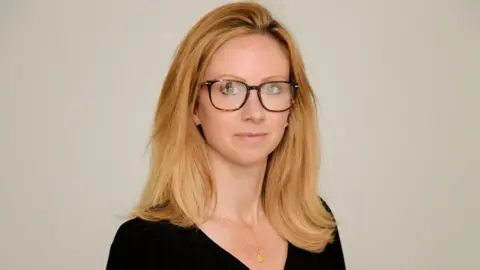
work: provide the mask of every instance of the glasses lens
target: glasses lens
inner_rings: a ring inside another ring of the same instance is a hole
[[[211,85],[211,100],[214,106],[220,109],[227,110],[234,110],[239,108],[242,104],[247,94],[247,89],[245,85],[239,82],[231,81],[217,81]]]
[[[266,109],[274,111],[281,111],[290,108],[292,97],[293,99],[294,87],[290,83],[282,82],[271,82],[273,83],[268,83],[262,86],[261,91],[261,96],[262,102]]]
[[[235,110],[240,108],[245,101],[248,91],[247,86],[243,83],[236,81],[223,80],[214,82],[210,87],[211,91],[210,92],[212,103],[216,108],[224,110]],[[291,106],[291,102],[294,95],[294,86],[287,82],[268,82],[270,83],[263,84],[260,90],[260,94],[261,102],[266,109],[272,111],[281,111],[289,109]]]

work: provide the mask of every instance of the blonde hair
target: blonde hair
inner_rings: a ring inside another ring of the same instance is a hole
[[[229,39],[241,35],[257,34],[270,36],[281,44],[289,56],[291,79],[300,86],[294,104],[290,111],[289,125],[279,145],[269,157],[262,195],[265,213],[278,233],[295,246],[313,252],[321,252],[333,239],[336,227],[333,217],[317,195],[316,190],[319,165],[318,129],[315,97],[305,72],[302,58],[290,34],[262,5],[250,2],[238,2],[221,6],[203,16],[190,30],[179,46],[163,85],[157,107],[150,140],[151,152],[149,178],[140,200],[132,216],[152,221],[167,220],[184,228],[200,224],[207,218],[210,206],[216,202],[215,184],[212,178],[206,154],[206,143],[194,122],[193,116],[200,84],[209,60],[218,48]]]

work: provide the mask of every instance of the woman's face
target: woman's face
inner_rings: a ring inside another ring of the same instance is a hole
[[[211,86],[213,105],[210,100],[207,86],[203,86],[200,90],[198,102],[194,117],[196,124],[201,126],[212,157],[224,159],[231,163],[241,166],[251,166],[264,164],[269,154],[277,147],[283,136],[287,122],[289,111],[277,112],[268,111],[263,107],[256,90],[251,90],[248,98],[240,109],[233,111],[224,111],[215,107],[220,107],[224,109],[238,107],[243,99],[244,87],[238,82],[216,83]],[[259,35],[247,35],[234,38],[228,41],[216,51],[207,67],[205,76],[201,82],[216,80],[231,80],[243,82],[249,85],[259,85],[266,82],[281,81],[288,81],[290,72],[288,58],[280,44],[271,37]],[[263,88],[261,92],[263,103],[271,110],[278,110],[285,105],[285,96],[280,97],[281,91],[285,84],[271,84]],[[283,95],[289,94],[284,91]]]

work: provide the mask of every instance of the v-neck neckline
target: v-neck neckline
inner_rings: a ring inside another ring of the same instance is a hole
[[[243,262],[228,251],[221,246],[211,238],[204,232],[200,228],[196,227],[195,226],[194,231],[196,231],[202,236],[205,241],[209,243],[212,247],[229,257],[231,261],[233,261],[240,266],[245,269],[251,269],[243,263]],[[289,266],[289,261],[293,252],[293,245],[289,242],[287,240],[287,254],[285,262],[283,269],[287,269],[288,264]]]

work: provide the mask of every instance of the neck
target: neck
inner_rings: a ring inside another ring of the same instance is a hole
[[[249,167],[245,167],[229,162],[223,158],[219,157],[218,154],[212,154],[210,158],[210,162],[214,180],[216,184],[217,200],[216,207],[211,218],[217,219],[228,220],[234,222],[243,223],[251,225],[255,225],[264,215],[262,203],[262,188],[266,167],[266,161]]]

